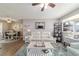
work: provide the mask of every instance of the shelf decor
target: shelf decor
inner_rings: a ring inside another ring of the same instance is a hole
[[[57,38],[56,39],[56,42],[62,42],[62,23],[58,23],[60,22],[54,24],[54,30],[53,37]]]

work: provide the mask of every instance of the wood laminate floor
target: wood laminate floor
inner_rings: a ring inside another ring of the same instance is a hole
[[[1,56],[14,56],[17,51],[24,45],[24,41],[22,39],[20,40],[19,40],[15,42],[3,44],[3,48],[1,50],[0,48],[1,52]]]

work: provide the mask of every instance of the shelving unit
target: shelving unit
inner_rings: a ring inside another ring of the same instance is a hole
[[[62,42],[62,23],[58,23],[60,22],[54,24],[54,30],[53,37],[55,37],[57,42]]]

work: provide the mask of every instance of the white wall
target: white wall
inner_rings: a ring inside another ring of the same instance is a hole
[[[35,22],[45,22],[45,31],[49,31],[52,32],[53,31],[53,27],[54,23],[58,21],[57,19],[25,19],[27,20],[23,20],[23,27],[24,33],[26,33],[28,28],[29,29],[32,31],[36,31],[38,29],[35,29]],[[39,29],[39,31],[40,31],[40,30]]]

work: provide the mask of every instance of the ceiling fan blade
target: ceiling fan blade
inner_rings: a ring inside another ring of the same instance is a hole
[[[55,7],[55,4],[51,3],[48,4],[48,5],[53,8]]]
[[[40,11],[44,11],[44,7],[40,9],[42,10]]]
[[[44,11],[44,7],[40,10],[43,11]]]
[[[41,4],[39,3],[32,3],[32,6],[35,6]]]
[[[44,3],[44,5],[41,9],[41,11],[44,11],[45,5]]]

